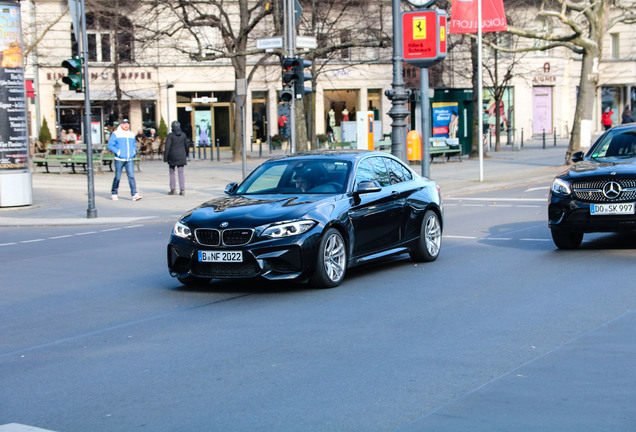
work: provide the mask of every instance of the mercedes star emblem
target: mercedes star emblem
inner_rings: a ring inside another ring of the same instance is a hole
[[[603,188],[603,194],[609,199],[616,199],[620,194],[622,189],[620,185],[620,184],[614,181],[610,181],[605,184]]]

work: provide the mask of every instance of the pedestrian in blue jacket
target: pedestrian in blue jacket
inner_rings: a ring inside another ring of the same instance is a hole
[[[133,202],[143,198],[137,191],[134,175],[134,163],[133,159],[137,151],[135,135],[130,130],[130,124],[128,119],[123,119],[115,131],[110,136],[107,147],[115,156],[114,160],[115,170],[115,175],[112,186],[112,200],[118,200],[118,191],[121,174],[125,166]]]

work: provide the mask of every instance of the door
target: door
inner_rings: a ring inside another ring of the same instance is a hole
[[[545,130],[545,133],[552,133],[552,87],[533,87],[533,135],[541,135]]]

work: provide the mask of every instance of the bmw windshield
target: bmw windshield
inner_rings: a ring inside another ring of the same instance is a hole
[[[297,194],[301,193],[316,194],[329,194],[345,192],[351,166],[349,161],[328,159],[297,160],[290,159],[265,163],[254,171],[236,190],[236,194],[243,195],[284,194]]]

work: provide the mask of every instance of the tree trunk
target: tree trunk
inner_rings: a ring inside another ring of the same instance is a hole
[[[572,164],[571,158],[574,153],[581,150],[582,139],[581,128],[582,122],[587,121],[591,130],[593,130],[593,115],[595,107],[595,100],[599,77],[598,72],[598,63],[601,57],[601,51],[603,35],[606,25],[608,1],[604,0],[597,3],[594,9],[596,20],[590,22],[590,31],[589,38],[580,44],[584,50],[582,57],[581,74],[579,84],[579,90],[573,122],[573,126],[568,148],[565,157],[565,164]],[[586,142],[585,145],[590,144]]]

